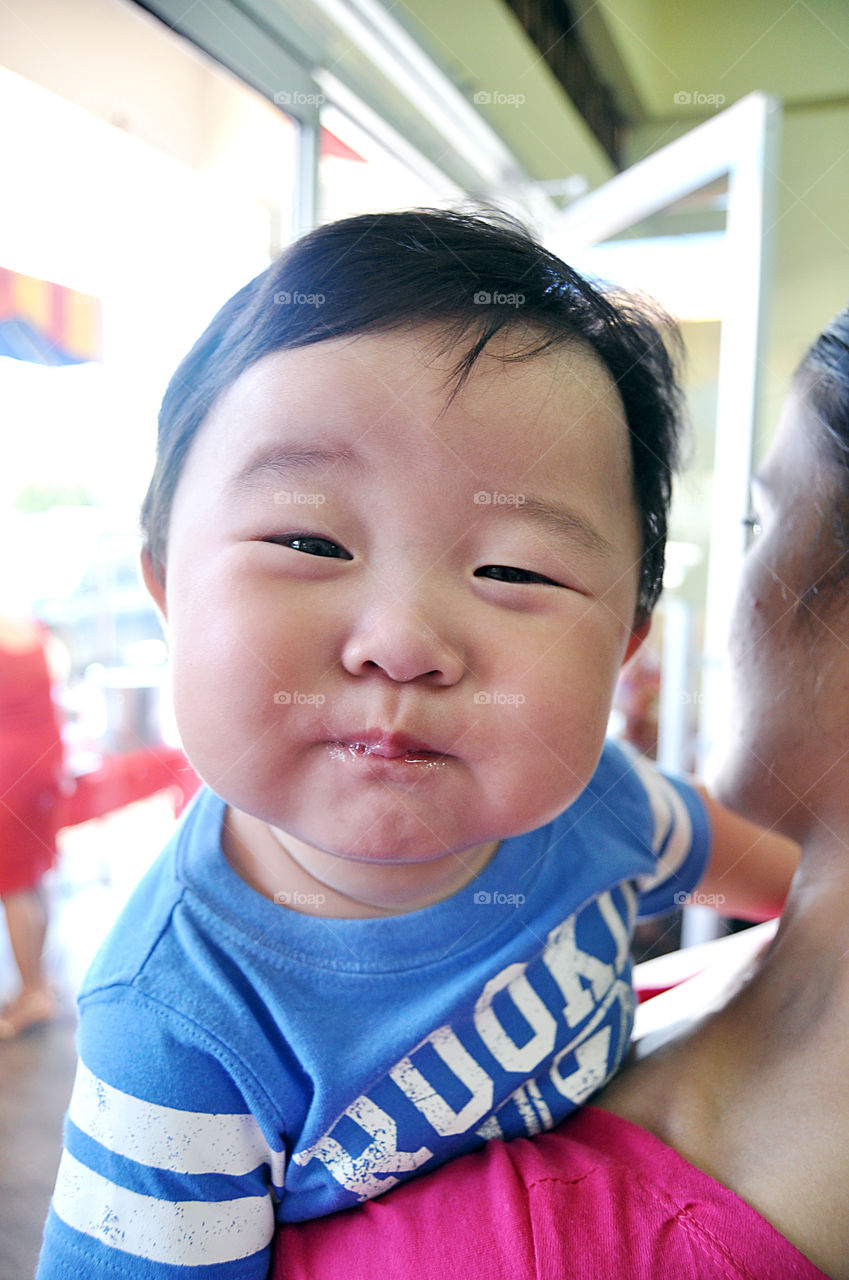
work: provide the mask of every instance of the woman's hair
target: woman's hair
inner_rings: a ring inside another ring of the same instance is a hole
[[[804,603],[810,605],[814,596],[820,595],[823,607],[838,602],[833,593],[849,574],[849,306],[833,319],[812,344],[795,373],[794,385],[809,413],[813,415],[818,425],[817,441],[830,473],[836,483],[827,532],[831,535],[831,543],[826,554],[827,567],[804,598]]]
[[[849,306],[838,314],[814,341],[798,367],[794,380],[804,395],[806,403],[816,414],[823,428],[823,442],[830,446],[832,460],[849,473]]]
[[[672,475],[678,459],[682,400],[674,358],[663,341],[665,330],[677,355],[678,335],[660,309],[602,285],[592,284],[534,241],[525,228],[503,214],[471,215],[434,209],[358,216],[319,227],[301,239],[224,305],[175,372],[165,393],[159,416],[157,461],[141,515],[146,546],[159,573],[165,562],[168,525],[174,492],[192,440],[220,394],[264,355],[342,336],[437,324],[445,331],[445,350],[458,353],[452,368],[455,395],[487,344],[503,328],[516,338],[511,360],[527,359],[554,345],[580,340],[594,352],[618,387],[630,436],[634,493],[641,514],[642,554],[637,610],[638,622],[648,618],[661,590]]]

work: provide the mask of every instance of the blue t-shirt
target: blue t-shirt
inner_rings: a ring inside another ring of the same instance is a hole
[[[218,1279],[265,1277],[275,1220],[304,1220],[354,1205],[491,1138],[533,1134],[554,1125],[607,1081],[625,1055],[635,1011],[628,950],[635,917],[668,910],[700,880],[708,852],[708,821],[697,793],[608,744],[591,783],[569,809],[543,828],[504,841],[483,873],[456,895],[416,912],[378,919],[317,918],[288,910],[256,893],[235,874],[223,855],[220,836],[225,803],[207,789],[199,795],[164,853],[138,887],[90,971],[80,997],[79,1067],[65,1129],[64,1147],[37,1280],[77,1277],[173,1278],[194,1272]]]

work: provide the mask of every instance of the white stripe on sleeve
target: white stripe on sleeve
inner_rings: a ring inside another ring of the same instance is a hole
[[[65,1151],[60,1162],[53,1202],[55,1213],[69,1226],[112,1248],[159,1263],[189,1266],[201,1266],[238,1260],[261,1250],[270,1242],[274,1228],[274,1212],[270,1196],[251,1197],[222,1201],[172,1201],[161,1200],[126,1189],[93,1172]]]
[[[255,1117],[250,1114],[214,1114],[177,1109],[143,1101],[102,1081],[80,1061],[68,1113],[73,1124],[93,1140],[114,1153],[152,1167],[179,1173],[194,1174],[214,1173],[237,1177],[245,1175],[264,1162],[270,1163],[272,1183],[279,1187],[283,1180],[285,1153],[273,1149],[265,1139]]]
[[[694,835],[691,818],[685,804],[676,788],[648,762],[638,757],[630,760],[645,788],[653,812],[655,827],[652,845],[654,852],[662,852],[654,872],[638,880],[641,893],[658,886],[677,872],[684,863],[692,846]]]

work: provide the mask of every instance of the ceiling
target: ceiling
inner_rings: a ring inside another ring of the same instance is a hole
[[[468,95],[497,86],[506,96],[524,94],[522,105],[482,105],[478,108],[509,143],[526,170],[536,179],[551,179],[569,172],[584,172],[591,186],[601,179],[599,167],[611,172],[633,158],[642,145],[659,145],[756,89],[780,98],[786,112],[818,111],[830,106],[849,107],[849,3],[845,0],[694,0],[676,4],[666,0],[504,0],[401,0],[387,6]]]
[[[849,108],[849,0],[559,0],[195,0],[136,0],[217,57],[267,97],[301,77],[305,90],[320,89],[332,101],[349,92],[459,188],[500,200],[517,193],[527,206],[535,196],[569,201],[755,89],[777,96],[787,115]]]

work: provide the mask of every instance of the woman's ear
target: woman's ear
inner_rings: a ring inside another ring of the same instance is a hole
[[[141,555],[141,566],[143,579],[147,589],[163,616],[167,620],[165,577],[165,564],[154,558],[149,548],[143,548]]]

